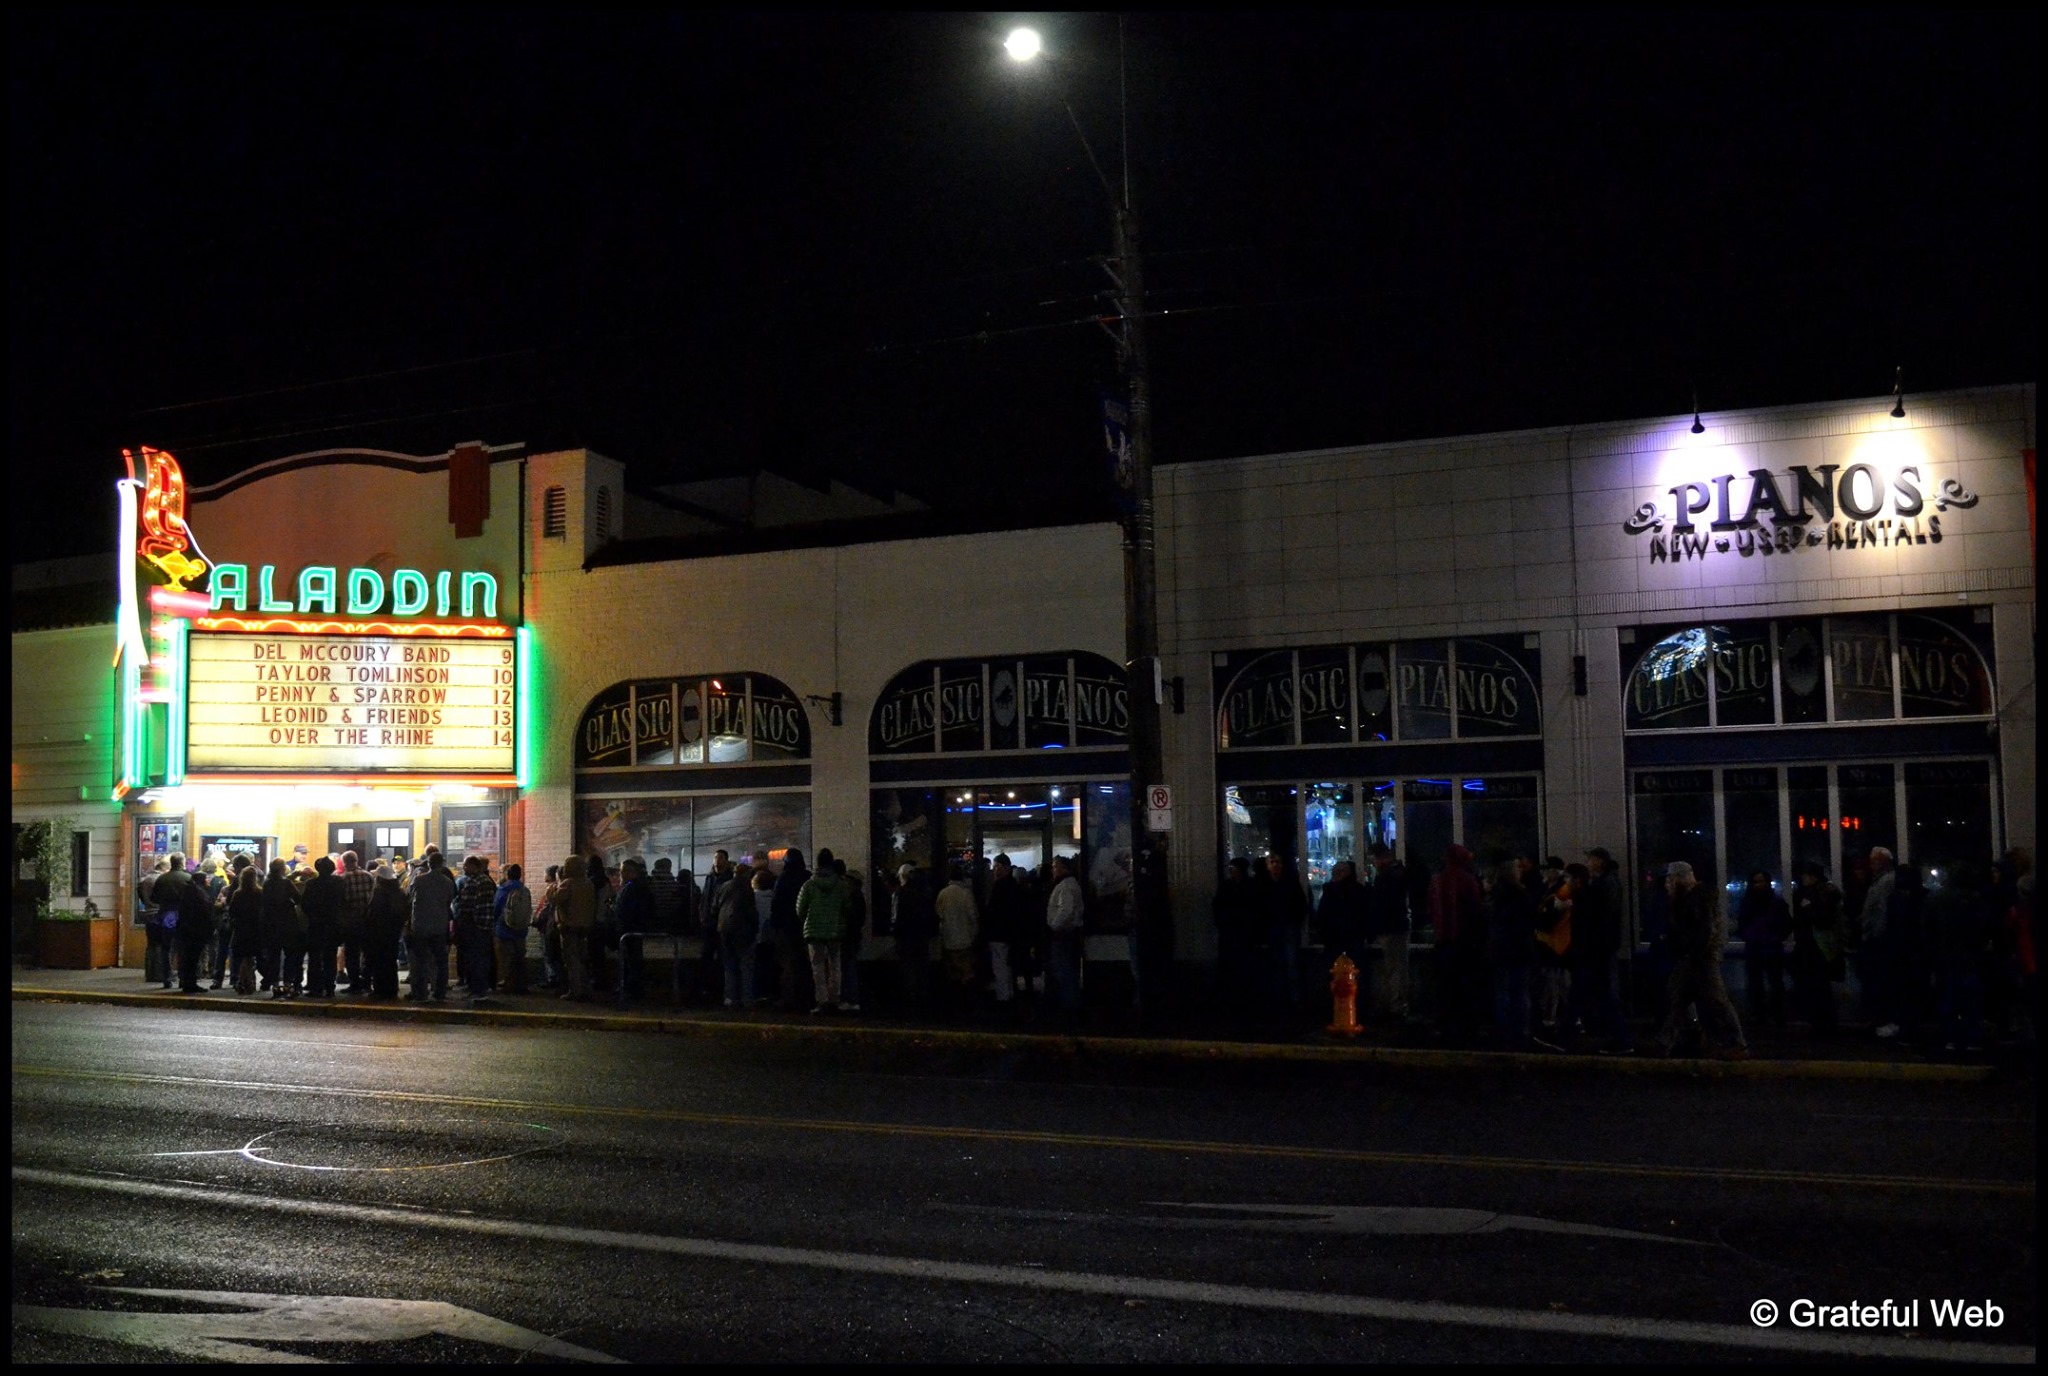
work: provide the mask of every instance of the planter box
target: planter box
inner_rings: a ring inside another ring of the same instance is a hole
[[[112,967],[116,962],[119,922],[113,918],[96,918],[85,920],[46,920],[37,922],[36,940],[37,962],[44,967],[67,969],[95,969]]]

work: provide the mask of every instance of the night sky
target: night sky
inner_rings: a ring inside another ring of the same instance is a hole
[[[1120,161],[1118,22],[1111,16],[516,13],[35,12],[9,11],[9,410],[13,560],[109,549],[121,445],[172,447],[199,483],[290,452],[351,445],[434,453],[462,440],[590,445],[624,460],[635,485],[760,468],[909,488],[932,502],[1090,511],[1104,503],[1098,397],[1115,380],[1113,346],[1096,325],[1110,206],[1049,83],[1061,83],[1113,179]],[[1641,416],[1717,408],[1885,395],[1900,364],[1909,393],[2037,377],[2040,30],[2031,13],[1884,9],[1865,13],[1135,14],[1124,23],[1129,155],[1151,295],[1160,462]],[[1027,76],[1006,62],[999,41],[1016,19],[1036,21],[1061,61]]]

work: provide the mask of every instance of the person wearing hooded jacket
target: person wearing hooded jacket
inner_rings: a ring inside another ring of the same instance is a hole
[[[782,870],[777,879],[772,906],[770,945],[775,957],[779,1006],[786,1011],[800,1011],[811,979],[809,964],[803,953],[802,924],[797,912],[797,898],[812,876],[801,850],[791,846],[785,853]]]
[[[830,850],[820,849],[817,869],[798,891],[795,910],[808,951],[816,998],[812,1013],[838,1009],[841,993],[841,945],[845,934],[848,897],[845,884],[836,874]]]

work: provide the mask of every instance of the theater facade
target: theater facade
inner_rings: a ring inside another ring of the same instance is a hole
[[[125,534],[101,625],[52,632],[16,622],[16,809],[94,816],[87,880],[105,911],[129,912],[133,880],[163,851],[413,855],[426,845],[540,867],[574,850],[704,872],[715,852],[834,850],[875,884],[898,867],[1078,855],[1091,895],[1092,955],[1120,959],[1132,865],[1129,722],[1120,528],[1110,521],[1000,528],[881,517],[766,525],[689,519],[628,488],[623,464],[585,449],[543,454],[477,444],[426,457],[343,450],[290,457],[187,491],[174,457],[138,449],[114,482]],[[1382,842],[1429,869],[1454,842],[1483,855],[1613,850],[1638,875],[1683,858],[1718,885],[1818,858],[1835,875],[1875,844],[1939,872],[2035,839],[2034,403],[2033,385],[1462,437],[1158,467],[1156,473],[1168,859],[1178,959],[1214,959],[1209,903],[1227,857],[1282,851],[1318,890],[1335,862]],[[63,711],[105,716],[90,750],[36,752]]]

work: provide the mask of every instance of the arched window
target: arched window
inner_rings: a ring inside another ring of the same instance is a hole
[[[811,753],[807,710],[790,687],[767,675],[744,672],[616,683],[593,697],[578,723],[574,760],[578,769],[794,762],[808,759]]]

